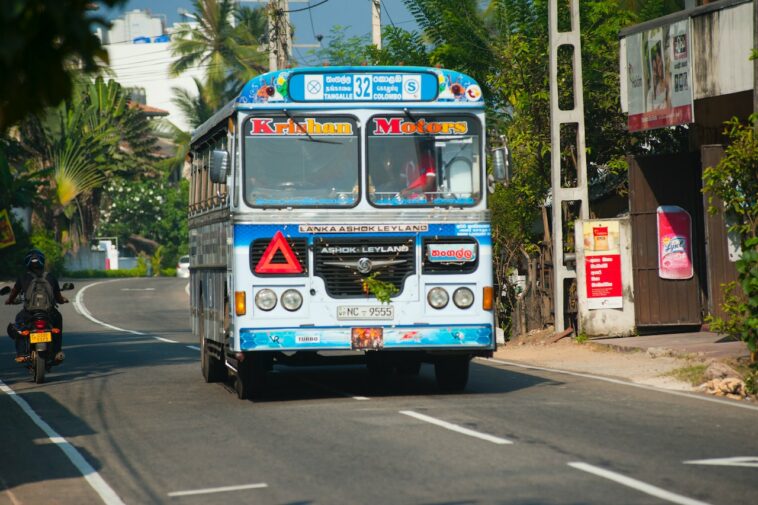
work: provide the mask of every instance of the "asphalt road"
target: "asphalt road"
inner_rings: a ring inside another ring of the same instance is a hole
[[[0,504],[54,504],[250,503],[261,504],[466,504],[758,504],[758,410],[606,382],[586,377],[531,370],[479,360],[472,365],[469,386],[464,394],[438,394],[431,365],[424,365],[420,377],[373,382],[363,366],[279,368],[269,377],[266,394],[256,401],[239,401],[229,385],[204,383],[200,374],[198,344],[190,335],[186,279],[132,279],[78,284],[74,295],[89,313],[88,319],[70,304],[63,306],[67,360],[40,386],[29,380],[28,372],[13,362],[12,340],[2,337],[0,344]],[[685,461],[738,457],[743,466],[690,464]],[[0,321],[10,321],[17,307],[1,306]]]

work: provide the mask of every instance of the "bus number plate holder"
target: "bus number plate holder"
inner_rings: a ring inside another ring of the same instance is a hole
[[[337,306],[337,320],[394,320],[394,306],[385,304],[381,305],[369,306]]]

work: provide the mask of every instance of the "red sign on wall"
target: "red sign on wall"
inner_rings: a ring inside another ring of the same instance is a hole
[[[623,292],[620,247],[620,233],[618,221],[586,221],[583,226],[584,247],[585,255],[585,272],[587,307],[590,310],[618,308],[623,308]]]
[[[616,254],[606,255],[588,256],[586,259],[586,270],[587,292],[588,298],[597,298],[622,297],[621,268],[620,255]]]

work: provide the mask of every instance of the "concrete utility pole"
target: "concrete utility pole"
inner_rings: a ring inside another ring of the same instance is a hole
[[[381,0],[372,0],[372,44],[376,46],[378,50],[381,49]]]
[[[580,31],[579,0],[570,0],[570,8],[571,30],[563,32],[558,32],[558,0],[549,0],[550,90],[551,126],[552,241],[553,249],[553,290],[554,324],[556,333],[566,330],[564,314],[565,280],[576,278],[576,270],[567,268],[564,259],[564,223],[563,206],[564,202],[580,202],[580,219],[589,219],[588,192],[586,169],[585,136]],[[559,105],[558,74],[558,50],[560,46],[573,47],[573,109],[563,111]],[[576,125],[576,178],[577,182],[575,187],[564,187],[562,182],[561,157],[561,125]]]
[[[291,48],[291,33],[288,9],[288,0],[270,0],[269,7],[269,70],[272,71],[288,67]]]
[[[309,0],[236,0],[242,2],[260,3],[267,2],[268,26],[268,30],[269,38],[268,42],[269,58],[269,70],[272,71],[288,67],[293,47],[289,11],[289,3],[307,3]]]

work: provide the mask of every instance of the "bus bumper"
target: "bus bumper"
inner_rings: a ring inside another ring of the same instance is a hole
[[[240,328],[240,351],[363,350],[431,350],[435,349],[486,350],[495,348],[494,334],[492,325],[450,325],[370,326],[366,325],[350,327]]]

